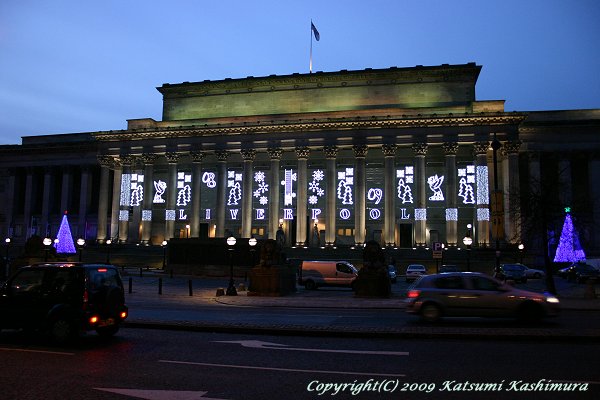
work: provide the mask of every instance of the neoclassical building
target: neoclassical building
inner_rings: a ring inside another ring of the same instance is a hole
[[[375,239],[383,245],[410,248],[442,242],[449,246],[460,246],[468,229],[476,246],[487,247],[498,241],[504,246],[534,240],[528,237],[527,213],[542,184],[553,188],[543,192],[549,203],[571,207],[582,227],[581,238],[592,252],[600,251],[600,231],[596,228],[600,221],[600,109],[532,112],[505,112],[503,100],[476,100],[475,87],[482,66],[467,64],[297,74],[162,85],[156,89],[163,95],[163,119],[129,119],[125,130],[23,137],[21,145],[0,145],[0,232],[19,244],[32,235],[55,236],[64,211],[68,212],[73,235],[91,240],[155,245],[174,237],[240,237],[275,238],[281,228],[288,246],[351,246]],[[561,208],[548,211],[548,230],[560,228],[563,216]]]

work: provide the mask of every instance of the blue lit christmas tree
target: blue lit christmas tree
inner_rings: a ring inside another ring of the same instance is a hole
[[[58,253],[65,254],[72,254],[76,253],[76,251],[69,224],[67,216],[67,212],[65,212],[57,235],[58,243],[55,243],[54,245]]]
[[[554,261],[555,262],[575,262],[587,259],[580,243],[577,232],[573,224],[570,214],[570,208],[566,208],[567,215],[566,215]]]

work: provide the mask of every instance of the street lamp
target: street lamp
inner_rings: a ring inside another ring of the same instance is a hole
[[[165,240],[163,240],[161,244],[163,249],[163,258],[162,269],[165,270],[166,266],[166,249],[168,242]]]
[[[79,250],[79,262],[82,262],[82,256],[83,248],[85,244],[85,240],[83,238],[79,238],[78,240],[77,238],[77,243]]]
[[[518,246],[519,251],[520,255],[520,262],[522,265],[523,261],[523,253],[524,247],[525,247],[523,243],[520,243]]]
[[[188,223],[186,226],[185,224],[186,232],[186,238],[189,238],[190,236],[190,226]]]
[[[107,253],[106,264],[110,264],[110,246],[112,242],[109,238],[108,240],[106,240],[107,249]]]
[[[49,238],[47,237],[43,239],[43,244],[45,247],[45,260],[43,261],[47,262],[48,261],[48,257],[49,247],[51,246],[52,242],[53,241]]]
[[[231,236],[227,238],[226,242],[227,242],[230,261],[230,278],[229,285],[225,294],[229,296],[233,296],[237,295],[237,291],[234,285],[233,272],[233,253],[234,247],[236,243],[236,238],[232,236]]]
[[[472,238],[469,236],[465,236],[463,239],[463,243],[466,247],[467,251],[467,271],[471,272],[470,271],[470,253],[472,242]]]
[[[255,254],[257,242],[257,239],[253,237],[251,237],[248,242],[250,247],[251,257],[252,261],[252,265],[254,266],[255,260]]]

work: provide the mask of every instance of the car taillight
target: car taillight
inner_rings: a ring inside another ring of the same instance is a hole
[[[127,312],[121,312],[120,316],[122,320],[123,319],[127,318]]]
[[[91,316],[89,320],[90,324],[96,324],[98,321],[98,317],[96,316]]]
[[[409,290],[407,294],[407,297],[410,298],[416,298],[420,295],[420,291],[418,290]]]

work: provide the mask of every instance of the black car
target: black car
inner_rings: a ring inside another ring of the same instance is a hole
[[[564,278],[571,282],[577,282],[581,283],[586,281],[591,278],[594,279],[598,279],[600,276],[600,271],[594,267],[588,264],[581,262],[577,262],[566,268],[559,270],[558,274]]]
[[[101,336],[112,336],[118,332],[120,324],[128,316],[128,309],[125,304],[123,286],[118,269],[113,265],[70,263],[48,263],[23,267],[13,274],[0,288],[0,328],[18,329],[22,328],[46,331],[58,342],[65,342],[76,337],[85,331],[94,330]]]

